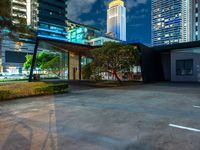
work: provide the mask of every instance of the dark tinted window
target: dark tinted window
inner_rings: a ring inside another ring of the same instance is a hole
[[[26,60],[25,56],[29,53],[18,52],[10,51],[6,51],[5,54],[6,54],[5,59],[6,57],[6,62],[9,63],[24,63]]]
[[[176,74],[180,76],[189,75],[193,75],[193,60],[191,59],[187,59],[189,60],[177,60],[176,63]]]

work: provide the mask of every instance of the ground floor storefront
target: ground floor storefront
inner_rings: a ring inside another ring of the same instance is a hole
[[[91,55],[91,51],[96,48],[100,48],[98,47],[92,46],[79,44],[63,41],[49,39],[43,38],[38,38],[38,43],[36,43],[36,46],[33,55],[36,59],[33,59],[34,65],[35,66],[31,66],[30,76],[29,80],[35,74],[38,72],[35,67],[37,62],[37,58],[40,54],[38,50],[45,49],[49,49],[48,53],[55,53],[59,54],[61,58],[59,67],[57,69],[58,73],[60,71],[61,78],[59,79],[76,80],[85,80],[83,76],[83,69],[87,64],[91,63],[93,59]],[[124,71],[118,72],[121,80],[125,80],[125,81],[129,80],[133,80],[142,81],[141,66],[139,65],[135,66],[128,71]],[[117,80],[112,73],[102,72],[98,73],[97,73],[100,77],[101,75],[101,80]],[[92,77],[90,78],[85,79],[87,80],[92,78]],[[51,67],[47,68],[51,70]],[[139,45],[135,45],[133,46],[137,46]]]

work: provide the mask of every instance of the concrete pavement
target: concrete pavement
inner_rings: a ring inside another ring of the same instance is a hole
[[[72,87],[71,93],[54,96],[48,96],[32,98],[20,99],[12,101],[0,102],[0,149],[5,150],[55,150],[59,149],[64,150],[200,150],[200,132],[197,131],[200,129],[200,109],[193,106],[200,106],[200,86],[192,84],[159,83],[159,84],[140,85],[128,86],[116,88],[102,88]],[[178,125],[173,127],[168,124]]]

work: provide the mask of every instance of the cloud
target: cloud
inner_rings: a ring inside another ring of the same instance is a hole
[[[69,0],[68,2],[68,6],[67,10],[68,12],[67,17],[72,20],[75,21],[76,21],[80,22],[81,20],[81,15],[84,14],[89,13],[91,10],[93,6],[93,4],[98,0]]]
[[[131,9],[138,6],[138,5],[143,4],[147,4],[147,1],[149,0],[127,0],[126,5],[129,12],[130,10]]]
[[[135,12],[130,15],[127,15],[127,21],[128,23],[133,21],[134,20],[142,19],[146,18],[148,13],[149,13],[149,10],[146,8],[144,8],[139,10],[133,11]]]
[[[81,21],[82,24],[89,25],[95,25],[95,21],[93,20],[84,20],[86,21]]]
[[[132,24],[128,25],[129,27],[136,28],[140,27],[144,24],[141,23],[137,23],[139,24]]]

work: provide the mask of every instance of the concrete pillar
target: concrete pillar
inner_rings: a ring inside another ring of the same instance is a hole
[[[81,80],[81,63],[80,59],[81,61],[81,56],[78,55],[74,53],[70,52],[69,53],[69,73],[68,71],[69,75],[69,80]]]

